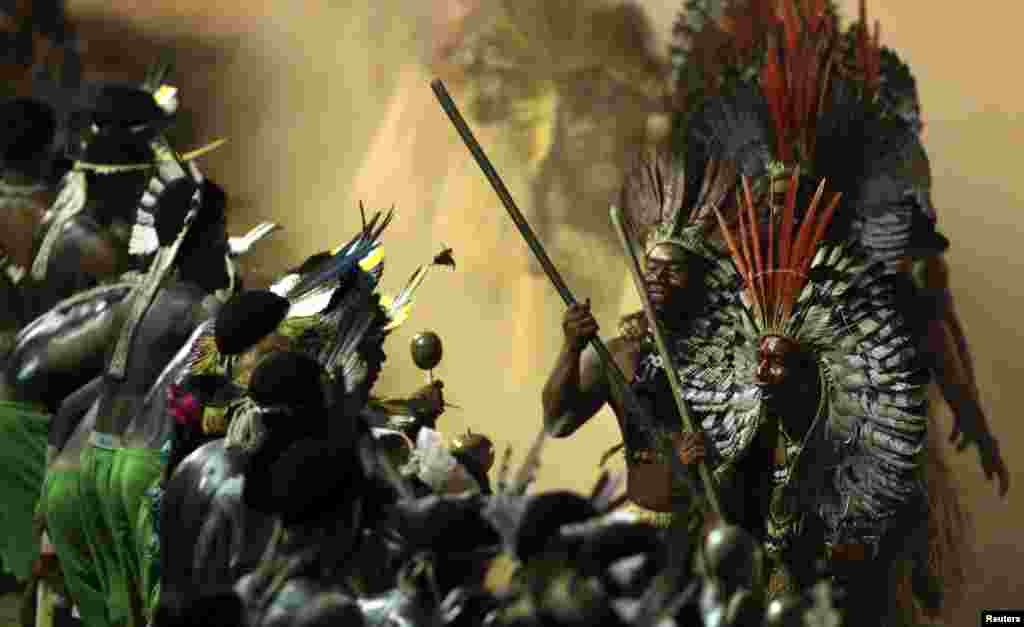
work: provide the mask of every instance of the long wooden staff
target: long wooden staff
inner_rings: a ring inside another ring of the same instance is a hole
[[[567,306],[572,306],[578,302],[551,261],[543,247],[477,140],[441,80],[433,80],[431,86],[437,99],[501,201],[522,236]],[[658,445],[666,455],[678,480],[685,484],[691,482],[685,467],[680,459],[670,438],[654,425],[652,418],[643,411],[639,402],[603,341],[596,334],[589,342],[601,360],[610,384],[622,400],[623,408],[629,421],[656,436]],[[712,506],[718,515],[717,500],[711,500]]]

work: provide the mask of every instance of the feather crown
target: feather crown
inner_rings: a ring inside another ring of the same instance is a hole
[[[384,272],[384,255],[380,237],[393,218],[393,210],[379,211],[368,219],[364,205],[360,203],[363,226],[351,240],[327,253],[315,256],[315,261],[279,279],[269,290],[289,300],[288,313],[276,332],[296,340],[300,346],[308,341],[313,343],[307,349],[318,354],[321,362],[331,374],[354,363],[357,347],[369,333],[386,334],[398,327],[408,318],[413,302],[413,296],[431,267],[438,265],[455,267],[450,250],[445,250],[430,262],[418,268],[402,290],[394,297],[378,293],[377,289]]]
[[[638,155],[634,166],[627,176],[620,195],[620,201],[631,223],[632,230],[640,236],[646,252],[661,244],[672,244],[694,254],[709,256],[714,254],[708,246],[706,237],[711,225],[710,217],[713,207],[724,198],[735,176],[735,168],[728,162],[710,162],[705,170],[700,191],[691,204],[687,197],[688,181],[684,158],[663,149],[648,149]]]
[[[803,300],[809,283],[809,274],[818,244],[822,241],[841,194],[834,194],[819,218],[819,210],[827,181],[823,179],[803,218],[798,220],[796,216],[797,192],[796,179],[800,176],[798,171],[793,173],[782,210],[781,221],[777,233],[774,220],[768,220],[767,238],[760,227],[750,188],[749,178],[743,177],[743,199],[739,219],[738,232],[734,232],[726,223],[720,212],[715,212],[735,266],[742,279],[745,288],[743,302],[751,316],[751,321],[761,336],[779,336],[794,340],[799,340],[801,319],[799,315],[794,315],[798,301]]]

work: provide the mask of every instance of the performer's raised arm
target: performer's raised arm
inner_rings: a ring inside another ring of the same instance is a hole
[[[598,332],[599,327],[591,312],[589,302],[571,305],[563,316],[562,326],[564,339],[555,364],[543,389],[542,397],[545,425],[553,437],[568,437],[595,415],[609,399],[609,387],[602,363],[595,351],[587,346],[588,342]],[[609,343],[609,350],[615,355],[617,349],[621,350],[622,341],[618,338]]]

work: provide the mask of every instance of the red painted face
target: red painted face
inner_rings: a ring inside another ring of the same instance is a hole
[[[781,384],[788,379],[791,372],[792,357],[796,354],[797,347],[795,343],[788,339],[780,336],[767,336],[762,339],[759,352],[759,363],[756,373],[756,384],[763,386],[773,386]]]

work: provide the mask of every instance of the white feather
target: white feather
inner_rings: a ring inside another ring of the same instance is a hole
[[[235,257],[240,256],[249,252],[253,245],[265,238],[280,228],[276,223],[268,222],[263,222],[241,237],[233,237],[229,238],[229,247],[231,256]]]
[[[284,297],[298,284],[301,278],[299,274],[292,273],[280,279],[270,286],[269,290],[279,296]]]
[[[159,248],[159,239],[156,231],[154,227],[137,224],[133,226],[129,247],[129,254],[135,256],[145,256],[157,251]]]
[[[328,306],[333,295],[338,288],[336,285],[328,288],[317,290],[298,301],[291,304],[287,318],[306,317],[323,312]]]

